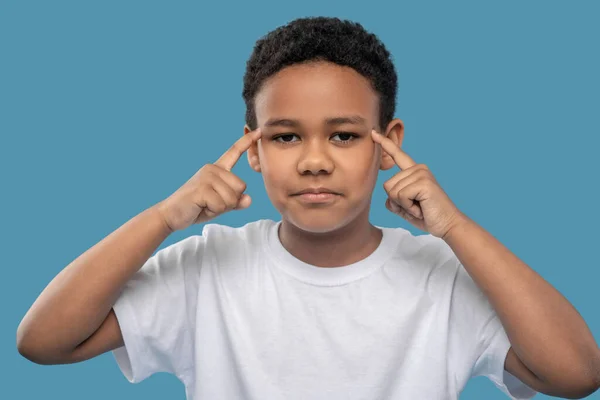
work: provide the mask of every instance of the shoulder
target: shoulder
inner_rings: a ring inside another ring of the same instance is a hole
[[[420,288],[426,296],[436,302],[445,299],[449,299],[456,288],[456,281],[460,266],[459,261],[447,243],[442,239],[429,234],[416,235],[407,230],[400,228],[386,228],[387,232],[393,239],[393,251],[386,265],[387,275],[396,276],[399,282],[410,282],[416,288]]]
[[[200,265],[202,256],[204,252],[205,244],[204,238],[199,235],[191,235],[164,247],[155,252],[155,254],[149,258],[138,272],[138,275],[143,274],[158,274],[158,271],[166,267],[171,270],[180,269],[186,270],[190,266]]]
[[[403,228],[384,228],[386,234],[392,237],[394,249],[393,250],[394,256],[402,259],[413,265],[420,267],[428,266],[435,269],[445,265],[456,263],[457,260],[455,255],[447,243],[442,239],[434,236],[430,234],[416,235]]]
[[[264,219],[250,222],[242,226],[235,227],[219,224],[208,224],[204,226],[202,233],[205,243],[205,256],[210,257],[214,262],[218,259],[220,263],[227,262],[234,262],[238,263],[241,261],[240,257],[245,258],[249,261],[250,256],[266,249],[266,243],[269,230],[276,225],[275,221]]]
[[[204,264],[207,255],[220,258],[228,254],[242,254],[247,253],[248,249],[257,249],[269,229],[275,222],[268,220],[257,220],[240,227],[233,227],[221,224],[208,224],[203,227],[201,235],[191,235],[166,246],[155,253],[145,264],[140,272],[147,274],[156,274],[163,265],[179,266],[179,269],[187,270]]]
[[[204,226],[202,233],[205,243],[205,250],[203,256],[203,267],[210,274],[206,276],[217,276],[222,285],[232,285],[238,290],[248,285],[248,280],[256,276],[251,271],[255,271],[262,265],[261,261],[267,248],[266,244],[268,232],[277,223],[270,220],[257,220],[238,227],[219,224],[208,224]]]
[[[239,227],[234,227],[221,224],[208,224],[203,227],[202,236],[207,243],[207,244],[214,245],[220,243],[232,244],[234,242],[241,242],[251,244],[258,244],[263,240],[269,229],[273,227],[276,223],[275,221],[264,219],[261,220],[253,221]]]

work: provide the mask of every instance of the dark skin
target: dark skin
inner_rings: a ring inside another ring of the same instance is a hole
[[[282,217],[280,239],[284,247],[299,260],[320,267],[339,267],[359,261],[373,252],[381,241],[382,233],[369,222],[370,202],[379,171],[397,166],[401,170],[383,186],[388,196],[385,206],[417,227],[445,240],[469,274],[486,295],[500,318],[512,345],[505,360],[505,369],[538,392],[568,398],[582,398],[594,392],[600,384],[600,352],[585,322],[570,303],[553,287],[490,234],[456,208],[425,165],[417,163],[401,149],[404,132],[403,121],[395,119],[382,129],[378,125],[378,97],[365,78],[352,69],[325,62],[288,66],[269,79],[256,96],[255,108],[261,139],[248,148],[248,158],[251,168],[262,174],[268,195]],[[339,193],[331,203],[318,205],[301,203],[293,194],[303,188],[325,186]],[[243,133],[248,134],[252,131],[246,126]]]
[[[493,306],[510,340],[511,347],[505,360],[505,369],[539,392],[559,397],[579,398],[589,395],[600,387],[600,351],[585,322],[570,303],[552,286],[484,229],[458,210],[439,185],[426,165],[417,163],[401,149],[404,127],[402,121],[394,119],[385,127],[378,127],[378,97],[367,80],[352,69],[328,63],[314,63],[288,67],[269,79],[256,96],[256,113],[259,130],[253,133],[245,126],[245,135],[215,163],[203,167],[167,200],[138,215],[74,261],[50,284],[25,317],[17,332],[19,351],[31,360],[46,364],[78,362],[124,345],[123,340],[112,306],[120,290],[165,238],[175,229],[182,229],[194,222],[204,222],[225,211],[249,207],[252,199],[244,193],[245,184],[231,173],[231,168],[247,149],[251,167],[262,174],[268,195],[282,217],[280,236],[283,246],[298,259],[318,267],[340,267],[364,259],[380,244],[382,233],[368,220],[371,198],[379,171],[397,166],[401,170],[383,185],[388,197],[385,206],[417,227],[443,239]],[[301,190],[324,185],[337,193],[322,203],[310,203],[294,194]],[[82,300],[93,308],[78,306]]]
[[[392,158],[373,142],[370,132],[375,126],[378,130],[378,98],[366,79],[352,69],[326,63],[290,66],[268,80],[256,97],[256,117],[262,132],[261,140],[247,150],[251,168],[262,173],[267,192],[274,206],[282,215],[280,238],[285,248],[297,258],[310,264],[322,267],[336,267],[350,264],[365,258],[380,244],[382,233],[368,221],[371,197],[380,169],[389,169],[395,165]],[[299,190],[317,186],[325,186],[339,193],[334,204],[307,206],[291,195]],[[387,135],[399,145],[403,136],[403,122],[395,118],[386,129]],[[360,117],[360,121],[331,121],[328,125],[327,118]],[[282,118],[296,122],[281,121],[273,126],[269,123]],[[251,130],[246,126],[245,134]]]

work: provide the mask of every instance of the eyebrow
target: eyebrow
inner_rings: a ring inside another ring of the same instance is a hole
[[[361,125],[367,125],[366,119],[358,115],[351,115],[349,116],[345,116],[333,117],[325,119],[324,124],[329,126],[334,125],[348,124]],[[301,122],[298,120],[282,118],[274,118],[266,121],[265,124],[266,127],[280,126],[289,127],[297,127],[301,126]]]

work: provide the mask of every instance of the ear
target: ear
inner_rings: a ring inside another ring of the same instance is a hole
[[[252,169],[257,172],[261,171],[258,148],[258,142],[254,142],[251,146],[247,151],[247,155],[249,164]],[[244,133],[245,135],[253,131],[246,124],[244,127]]]
[[[399,147],[401,147],[404,136],[404,127],[403,122],[399,119],[393,119],[388,125],[385,131],[385,136],[389,138]],[[382,149],[380,169],[383,170],[387,170],[391,168],[396,165],[394,159]]]

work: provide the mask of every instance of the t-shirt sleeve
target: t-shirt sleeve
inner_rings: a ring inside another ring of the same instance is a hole
[[[162,249],[149,258],[127,283],[113,306],[124,341],[124,346],[113,350],[113,354],[120,369],[129,382],[138,383],[157,372],[168,372],[181,378],[193,367],[194,357],[195,318],[197,303],[197,292],[205,240],[202,236],[194,235]]]
[[[530,399],[538,393],[504,369],[506,357],[511,346],[510,342],[499,318],[486,296],[472,279],[461,263],[457,259],[458,267],[456,273],[451,303],[451,329],[457,338],[455,342],[461,346],[461,351],[456,353],[462,354],[472,367],[470,377],[485,376],[493,382],[498,389],[514,400],[523,400]]]

